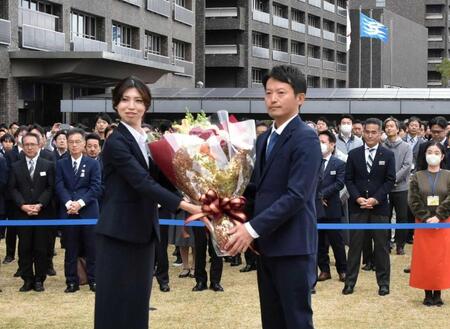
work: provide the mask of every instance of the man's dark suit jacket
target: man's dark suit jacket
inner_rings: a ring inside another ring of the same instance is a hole
[[[37,216],[33,216],[33,218],[49,218],[52,214],[52,208],[49,206],[54,192],[54,164],[51,162],[40,157],[37,159],[33,177],[31,180],[25,156],[23,156],[19,160],[12,164],[8,184],[10,195],[17,208],[17,218],[28,218],[29,216],[19,208],[25,204],[42,204],[43,206],[41,211]]]
[[[271,129],[259,136],[256,146],[256,153],[257,157],[252,180],[252,186],[255,192],[254,209],[254,216],[250,221],[251,226],[260,236],[256,241],[259,251],[266,257],[276,256],[309,255],[317,252],[317,235],[315,199],[319,172],[322,158],[317,134],[297,116],[286,127],[274,146],[269,158],[265,161],[265,150]]]
[[[345,178],[345,163],[334,156],[331,156],[324,171],[321,175],[321,180],[318,189],[318,198],[326,201],[327,206],[322,205],[319,199],[318,207],[323,208],[321,217],[318,210],[318,218],[339,219],[343,216],[343,211],[339,192],[344,188]]]
[[[80,209],[79,214],[80,218],[98,218],[99,214],[99,208],[98,199],[101,193],[101,176],[100,167],[99,162],[83,155],[76,175],[75,177],[73,170],[72,158],[69,156],[58,161],[56,165],[56,191],[60,201],[60,208],[59,215],[63,218],[68,218],[67,210],[65,205],[69,200],[76,201],[81,199],[85,202],[85,206]]]
[[[373,197],[380,203],[371,210],[373,214],[383,216],[389,216],[389,210],[388,195],[394,186],[396,178],[395,163],[394,153],[379,144],[374,160],[371,172],[367,173],[365,150],[366,144],[349,152],[346,167],[345,184],[350,195],[349,204],[349,208],[350,212],[355,214],[365,212],[356,201],[360,197],[368,198]]]
[[[159,226],[157,204],[171,212],[176,212],[182,198],[161,187],[152,177],[149,168],[139,147],[133,136],[122,123],[118,127],[106,141],[102,151],[103,171],[105,187],[105,192],[99,221],[96,227],[96,232],[114,238],[134,243],[150,243],[153,233],[159,240]],[[149,159],[152,168],[151,159]]]
[[[5,204],[5,196],[7,193],[7,187],[9,171],[8,167],[7,162],[3,155],[0,155],[0,215],[4,215],[6,213]]]
[[[417,171],[418,161],[419,150],[421,145],[427,141],[424,138],[420,137],[415,137],[418,138],[416,143],[413,149],[412,148],[413,156],[414,171]],[[409,136],[405,136],[404,138],[403,136],[403,141],[407,142],[409,144],[408,138],[407,137]]]

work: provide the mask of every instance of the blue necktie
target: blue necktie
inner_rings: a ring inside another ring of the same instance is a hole
[[[77,174],[77,170],[78,172],[77,167],[77,163],[75,160],[73,163],[73,170],[75,177]]]
[[[266,161],[269,157],[271,152],[277,141],[279,137],[278,132],[277,134],[275,130],[271,135],[269,139],[269,142],[267,146],[266,153],[266,157],[265,155]]]

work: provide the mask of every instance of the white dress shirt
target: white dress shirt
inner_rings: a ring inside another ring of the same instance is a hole
[[[369,149],[373,149],[374,150],[372,154],[373,159],[375,159],[376,154],[379,144],[374,145],[376,146],[370,147],[366,145],[368,144],[365,144],[365,157],[366,163],[368,162],[370,151],[369,153]]]
[[[149,167],[149,161],[150,153],[147,145],[147,141],[148,137],[144,131],[140,132],[135,129],[129,125],[122,121],[121,122],[129,131],[132,135],[136,141],[140,149],[148,167]]]
[[[76,164],[77,172],[80,170],[80,166],[82,158],[82,156],[81,155],[78,159],[74,159],[71,155],[71,164],[73,169],[73,165],[75,161]],[[80,209],[84,207],[85,205],[85,204],[84,200],[80,199],[75,202],[78,202],[80,206]],[[65,203],[66,209],[69,209],[73,201],[74,200],[70,200]]]

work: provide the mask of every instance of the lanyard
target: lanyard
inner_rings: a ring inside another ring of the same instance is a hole
[[[436,183],[438,180],[440,173],[440,171],[438,172],[434,178],[434,180],[433,181],[432,176],[427,170],[427,174],[431,189],[432,194],[434,197],[435,193]]]

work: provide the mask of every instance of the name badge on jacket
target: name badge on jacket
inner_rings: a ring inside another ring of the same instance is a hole
[[[439,196],[428,196],[427,199],[427,206],[439,206]]]
[[[46,172],[40,172],[40,176],[46,176]]]
[[[384,166],[385,165],[385,161],[379,161],[379,165],[382,166]]]
[[[330,175],[336,175],[336,171],[330,171]]]

